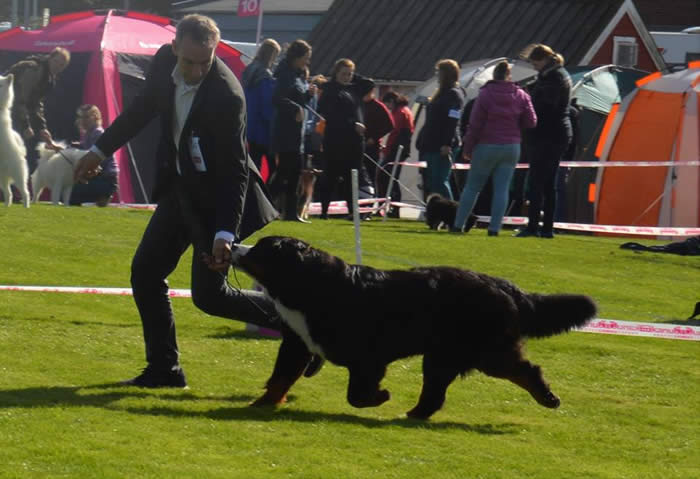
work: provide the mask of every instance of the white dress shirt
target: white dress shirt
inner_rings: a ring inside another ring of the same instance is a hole
[[[176,150],[179,150],[179,146],[181,133],[188,116],[194,99],[201,82],[195,85],[187,85],[182,75],[176,65],[171,74],[175,86],[174,101],[175,109],[173,119],[173,134]],[[224,230],[216,232],[215,239],[224,239],[231,243],[235,240],[235,234]],[[88,150],[95,153],[103,160],[107,157],[98,147],[94,145]],[[178,174],[181,175],[179,160],[180,159],[176,158],[176,166]]]

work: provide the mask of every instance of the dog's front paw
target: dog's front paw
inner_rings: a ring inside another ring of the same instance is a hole
[[[265,394],[250,404],[250,407],[273,407],[278,406],[283,404],[287,402],[286,395],[284,395],[280,398],[276,397],[272,397],[270,394],[266,393]]]

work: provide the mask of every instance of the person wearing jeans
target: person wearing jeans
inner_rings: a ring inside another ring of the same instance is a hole
[[[417,148],[421,154],[422,161],[426,161],[427,193],[438,193],[446,198],[454,199],[450,185],[450,177],[454,154],[453,149],[459,142],[457,125],[460,118],[464,100],[464,92],[458,83],[460,72],[459,65],[454,60],[444,59],[437,62],[435,72],[438,78],[438,89],[427,104],[425,123],[417,141]]]
[[[493,79],[482,88],[470,114],[469,123],[463,141],[463,158],[467,161],[471,160],[471,166],[465,187],[461,196],[454,223],[449,231],[462,232],[466,220],[471,214],[479,194],[490,176],[493,178],[493,191],[491,207],[491,218],[487,232],[491,236],[498,235],[507,206],[509,196],[508,192],[511,179],[520,155],[521,130],[534,127],[538,121],[529,95],[511,81],[511,65],[506,61],[502,61],[494,68]]]
[[[564,67],[564,58],[546,45],[538,44],[528,46],[522,54],[539,73],[536,81],[531,88],[532,101],[538,117],[538,125],[528,136],[528,153],[530,166],[528,226],[516,235],[522,237],[537,236],[543,238],[553,238],[553,221],[556,204],[556,194],[557,174],[559,163],[572,140],[573,132],[569,110],[572,82],[569,74]],[[540,230],[539,225],[540,210],[543,214],[543,223]]]

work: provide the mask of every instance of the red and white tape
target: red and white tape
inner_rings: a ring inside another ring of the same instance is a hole
[[[673,237],[686,237],[700,235],[700,227],[663,227],[589,224],[558,222],[554,222],[554,229],[598,233],[607,233],[619,235],[660,236]],[[373,213],[381,209],[388,198],[367,198],[358,201],[360,213]],[[345,201],[334,201],[330,203],[328,212],[333,215],[348,214],[348,209]],[[526,226],[529,220],[525,217],[511,217],[503,217],[503,224]],[[153,210],[156,205],[148,204],[112,204],[117,207]],[[319,215],[321,211],[321,204],[317,202],[309,204],[308,212],[311,215]],[[422,206],[399,202],[391,202],[392,206],[411,208],[425,210]],[[489,222],[491,216],[479,216],[479,222]],[[416,162],[411,164],[415,166]]]
[[[578,330],[584,332],[607,334],[636,336],[686,340],[696,341],[700,341],[700,328],[691,326],[683,325],[652,323],[636,322],[618,321],[606,319],[596,319]]]
[[[639,226],[607,225],[587,224],[555,222],[553,228],[564,230],[603,233],[610,233],[618,235],[637,235],[660,236],[693,236],[700,235],[700,228],[696,227],[661,227]],[[528,224],[528,217],[505,217],[502,224],[517,225],[524,226]],[[491,216],[479,216],[479,221],[485,222],[489,222]]]
[[[670,324],[620,321],[599,318],[577,330],[583,332],[622,335],[663,338],[696,341],[700,341],[700,327]],[[0,285],[0,291],[43,292],[119,295],[131,295],[133,291],[129,288],[82,287],[45,286]],[[169,289],[169,296],[187,298],[192,297],[189,289]]]
[[[700,166],[700,161],[683,161],[679,162],[667,161],[652,162],[646,161],[629,162],[613,161],[563,161],[559,163],[559,167],[578,168],[596,168],[619,167],[653,167],[676,166]],[[423,161],[417,162],[399,162],[400,165],[423,168],[427,168],[427,163]],[[471,163],[453,163],[452,169],[463,170],[467,170],[471,168]],[[528,169],[530,164],[524,163],[517,163],[516,169]]]
[[[70,293],[89,294],[117,295],[128,296],[132,295],[132,288],[96,287],[76,287],[54,286],[33,286],[11,285],[0,285],[0,291],[44,292]],[[191,291],[188,289],[169,289],[169,297],[191,297]]]

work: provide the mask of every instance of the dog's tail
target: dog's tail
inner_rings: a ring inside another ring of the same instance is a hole
[[[562,294],[549,295],[529,294],[529,298],[533,305],[533,309],[530,314],[524,314],[522,328],[524,336],[538,338],[551,336],[567,332],[574,328],[583,326],[595,317],[597,310],[595,302],[589,297],[584,295]]]

